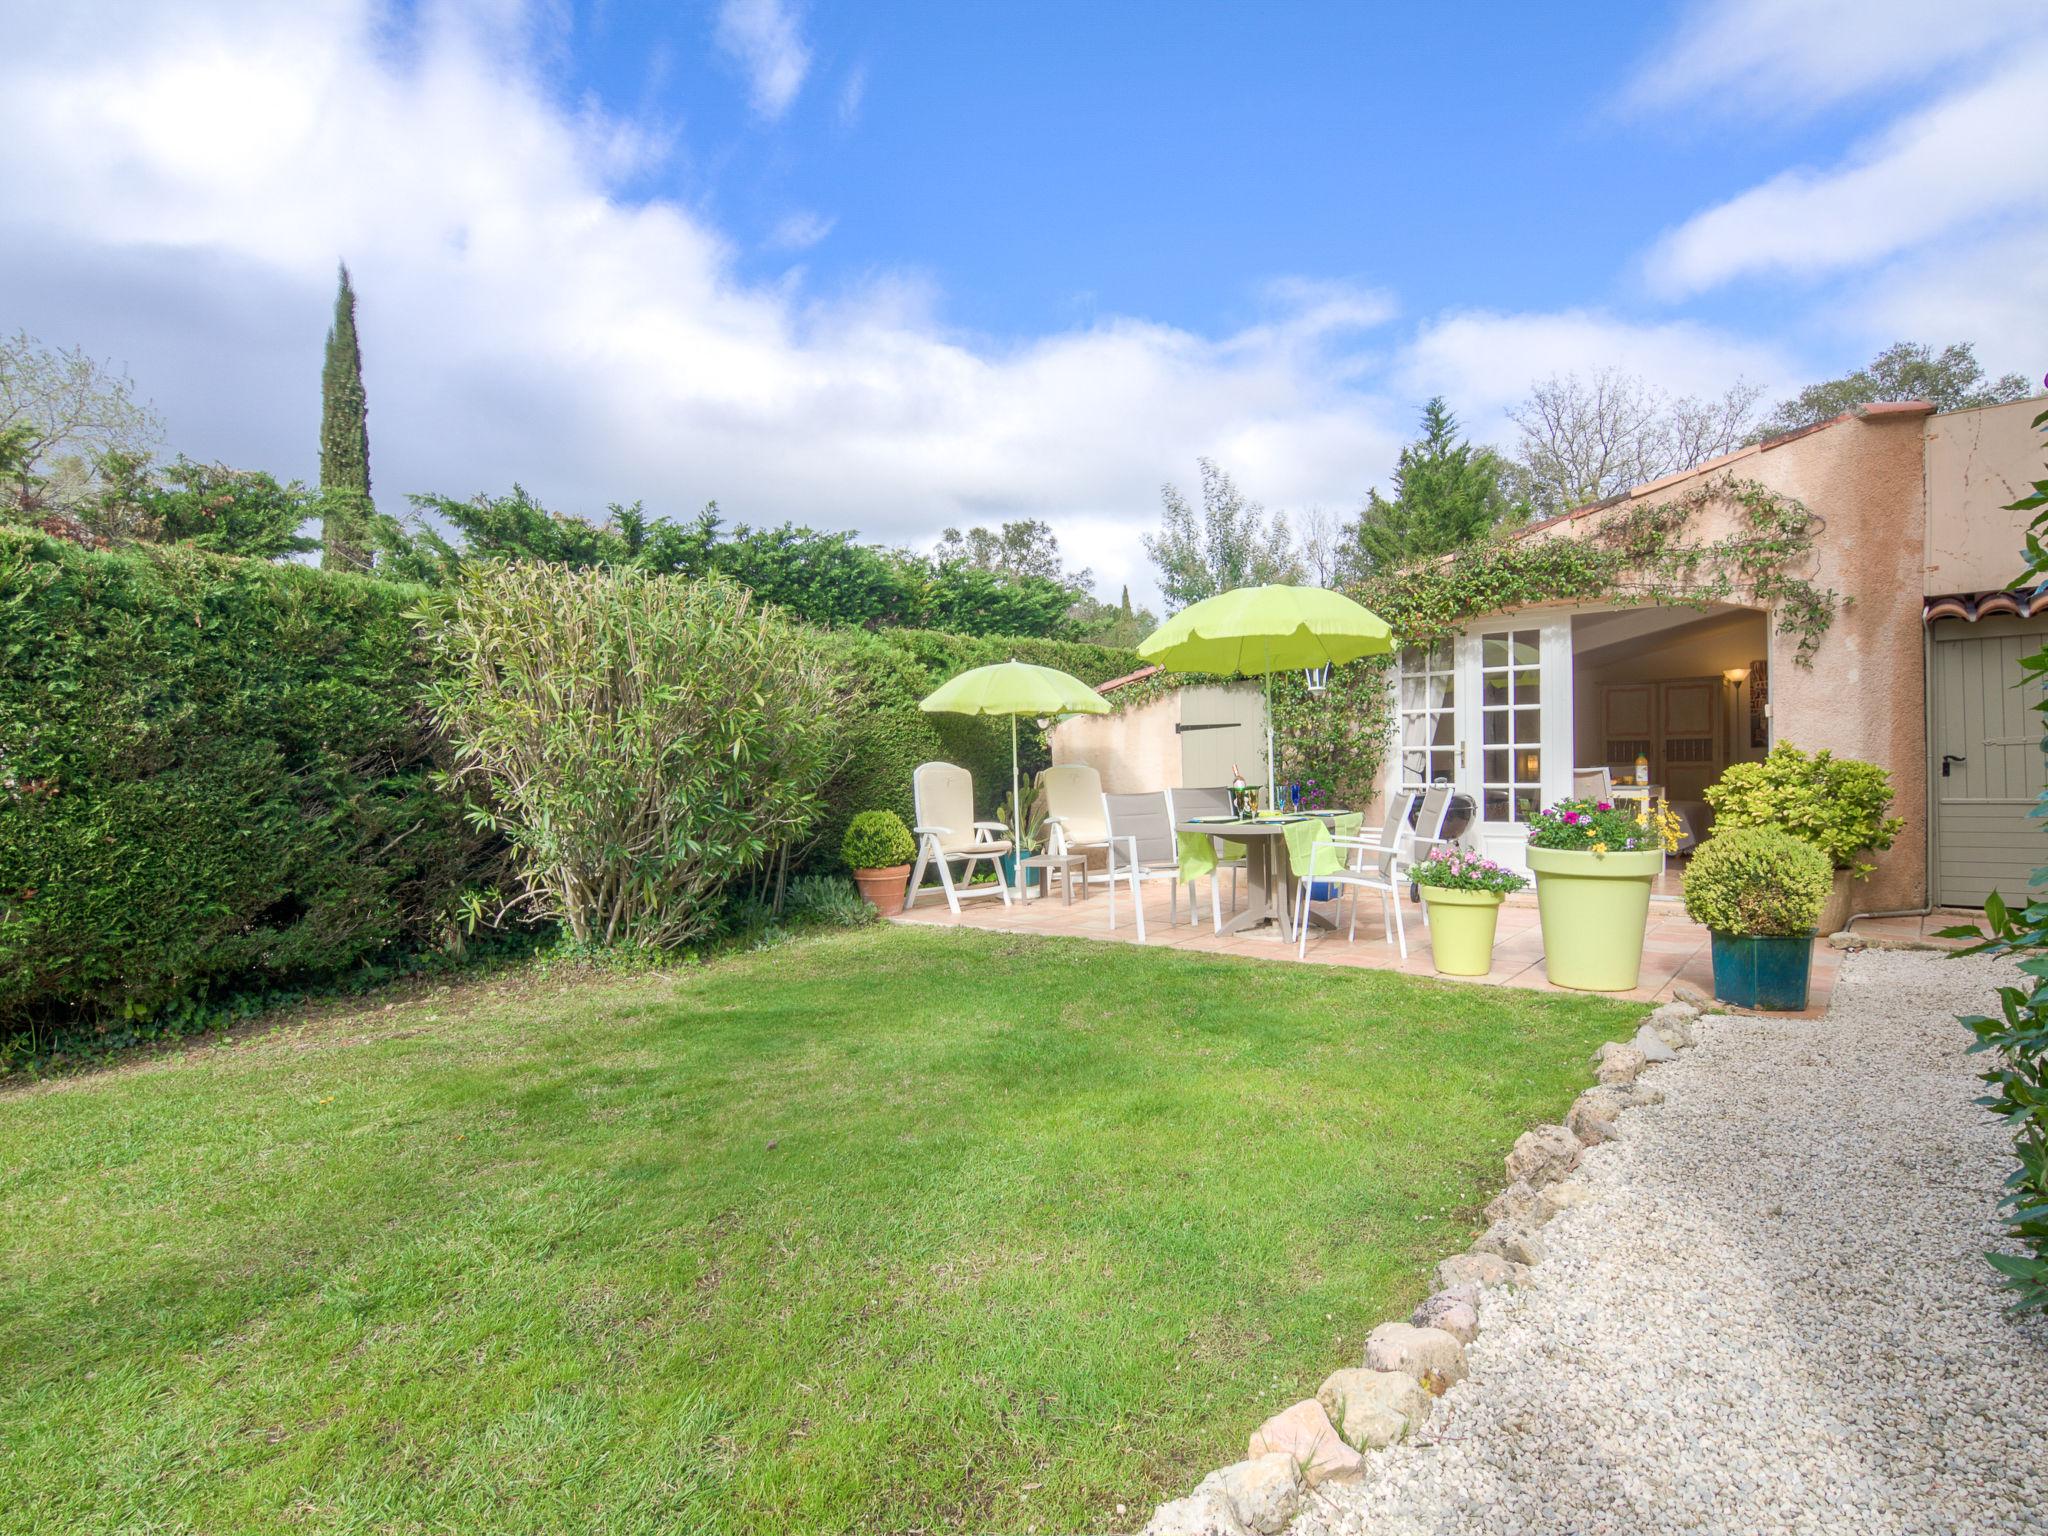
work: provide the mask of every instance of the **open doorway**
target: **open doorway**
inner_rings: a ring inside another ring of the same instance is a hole
[[[1704,793],[1730,764],[1762,760],[1771,744],[1767,617],[1762,611],[1714,604],[1703,609],[1650,607],[1575,616],[1572,623],[1573,675],[1573,758],[1575,770],[1606,769],[1617,785],[1632,784],[1641,772],[1652,795],[1661,794],[1684,821],[1687,836],[1659,885],[1660,894],[1676,894],[1685,856],[1711,833],[1712,815]]]

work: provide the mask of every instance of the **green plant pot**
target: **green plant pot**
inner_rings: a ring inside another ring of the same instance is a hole
[[[1577,990],[1608,992],[1631,990],[1637,985],[1652,885],[1664,863],[1660,850],[1600,853],[1588,851],[1530,848],[1527,855],[1536,883],[1547,979],[1554,985]]]
[[[1013,852],[999,856],[999,860],[1004,880],[1014,893],[1020,891],[1017,881],[1017,855]],[[1040,888],[1045,871],[1036,867],[1025,872],[1033,889]]]
[[[1715,997],[1733,1006],[1769,1011],[1798,1012],[1808,1007],[1813,935],[1759,936],[1712,931],[1711,940]]]
[[[1431,945],[1435,969],[1441,974],[1460,976],[1483,976],[1489,973],[1499,911],[1504,898],[1499,892],[1456,890],[1425,885],[1420,888],[1429,913]]]

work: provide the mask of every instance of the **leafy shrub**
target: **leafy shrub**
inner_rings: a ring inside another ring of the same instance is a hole
[[[1529,882],[1524,876],[1480,855],[1452,845],[1434,847],[1426,858],[1412,866],[1410,873],[1413,883],[1428,888],[1478,892],[1483,891],[1506,895],[1525,889]]]
[[[1861,853],[1890,849],[1905,820],[1885,815],[1894,797],[1887,772],[1876,764],[1834,757],[1827,749],[1810,755],[1790,743],[1778,743],[1763,762],[1731,765],[1704,794],[1715,812],[1716,829],[1775,826],[1822,849],[1836,870],[1853,870],[1860,879],[1875,867],[1858,861]]]
[[[1999,1014],[1966,1016],[1962,1021],[1976,1037],[1970,1052],[1991,1054],[1992,1064],[1979,1076],[1991,1091],[1976,1102],[2004,1120],[2011,1134],[2018,1165],[2005,1180],[2001,1205],[2010,1235],[2026,1252],[1986,1254],[2016,1298],[2011,1310],[2048,1312],[2048,978],[2048,895],[2048,866],[2033,873],[2034,898],[2017,910],[1994,891],[1985,902],[1991,938],[1962,952],[2019,955],[2027,984],[1999,988]],[[2048,578],[2048,477],[2005,510],[2033,513],[2026,540],[2027,572],[2015,586],[2032,588]],[[2048,714],[2042,683],[2048,676],[2048,646],[2019,658],[2021,680],[2035,694],[2034,711]],[[1946,929],[1945,937],[1974,937],[1975,928]],[[2034,417],[2034,428],[2048,430],[2048,410]],[[2042,794],[2035,815],[2048,812],[2048,793]]]
[[[1694,852],[1684,876],[1684,906],[1693,920],[1722,933],[1758,936],[1794,936],[1813,932],[1832,889],[1832,869],[1825,854],[1810,843],[1773,827],[1724,829]]]
[[[727,885],[801,837],[818,814],[838,716],[827,672],[808,637],[729,582],[533,564],[470,565],[420,609],[437,671],[427,690],[434,716],[451,739],[457,777],[484,791],[471,816],[508,839],[520,882],[510,904],[531,916],[561,923],[575,944],[674,947],[710,928]]]
[[[830,876],[798,876],[790,882],[784,897],[783,918],[788,924],[842,927],[863,927],[879,920],[879,916],[848,880]]]
[[[1529,847],[1601,853],[1661,849],[1669,853],[1678,846],[1679,822],[1662,801],[1645,813],[1637,805],[1569,798],[1535,814],[1530,820]]]
[[[453,941],[462,891],[501,878],[502,845],[464,826],[459,805],[434,786],[434,736],[416,706],[425,660],[405,608],[417,594],[389,584],[166,547],[100,554],[14,530],[0,530],[0,1037],[27,1030],[101,1030],[106,1041],[204,1018],[226,992],[324,977]]]
[[[848,867],[855,870],[891,868],[911,862],[916,853],[916,844],[902,818],[890,810],[873,810],[857,814],[849,824],[841,842],[841,855]]]

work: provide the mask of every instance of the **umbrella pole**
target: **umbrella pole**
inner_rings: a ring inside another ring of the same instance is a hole
[[[1277,809],[1274,754],[1274,736],[1271,709],[1271,689],[1270,640],[1265,645],[1266,670],[1264,675],[1265,693],[1266,739],[1268,763],[1268,775],[1266,805],[1269,810]]]
[[[1013,825],[1011,829],[1014,848],[1013,857],[1021,875],[1021,862],[1024,856],[1022,828],[1025,819],[1019,784],[1018,741],[1017,717],[1014,713],[1010,716],[1012,723],[1012,781],[1013,795],[1011,804]]]

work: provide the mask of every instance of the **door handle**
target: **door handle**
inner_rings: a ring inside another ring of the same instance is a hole
[[[1945,778],[1949,777],[1952,763],[1964,762],[1968,760],[1964,754],[1945,754],[1941,758],[1941,776]]]

